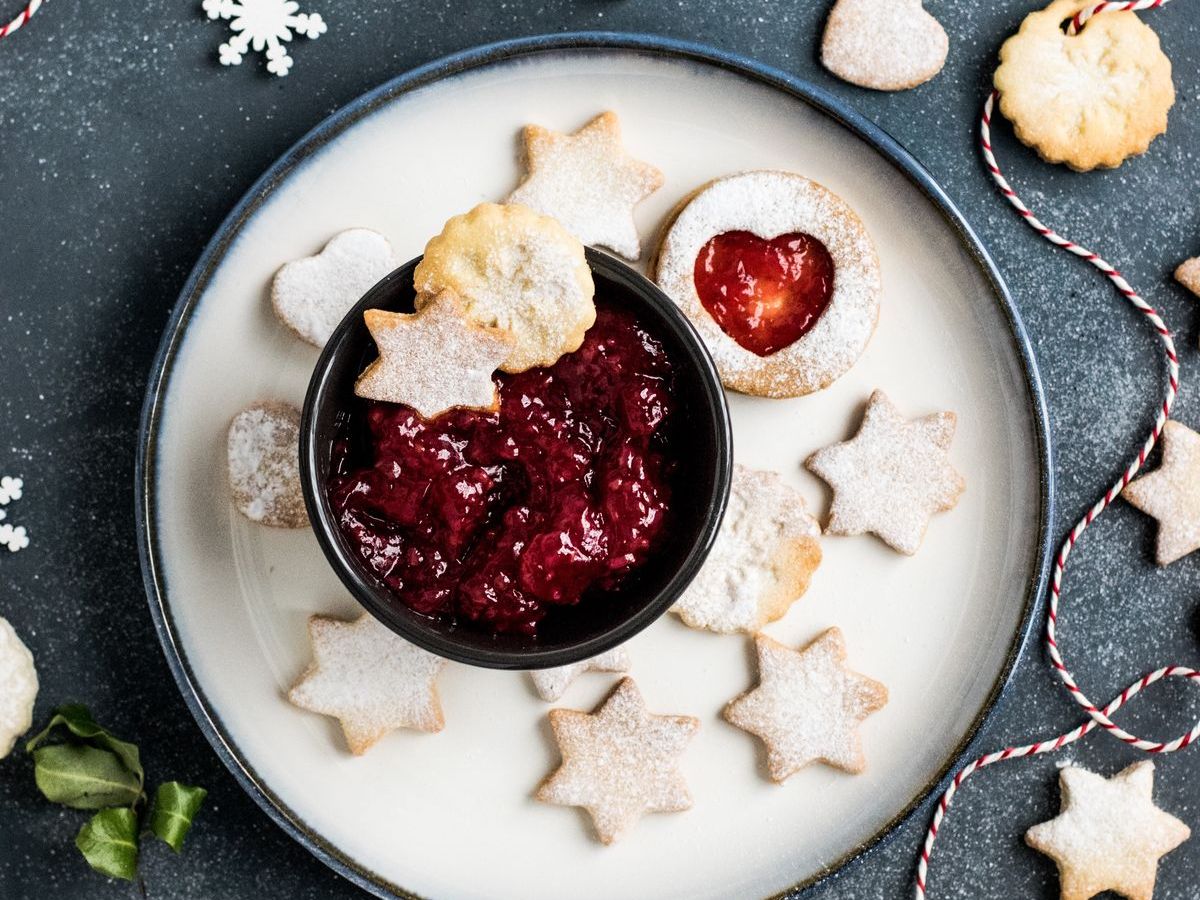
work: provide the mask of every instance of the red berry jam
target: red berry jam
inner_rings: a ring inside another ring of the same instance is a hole
[[[672,365],[660,341],[627,310],[598,303],[597,318],[580,348],[551,367],[495,376],[501,402],[498,412],[452,410],[428,421],[404,405],[356,400],[335,443],[328,492],[341,529],[365,568],[393,590],[398,600],[420,614],[472,623],[488,631],[535,634],[540,620],[555,606],[598,601],[648,558],[665,532],[674,466],[669,428],[676,403],[671,393]]]
[[[793,343],[811,330],[827,307],[832,295],[835,269],[832,257],[822,242],[805,233],[788,233],[767,241],[748,231],[731,231],[712,237],[698,253],[694,268],[694,280],[700,301],[722,329],[742,347],[760,356],[768,356]]]

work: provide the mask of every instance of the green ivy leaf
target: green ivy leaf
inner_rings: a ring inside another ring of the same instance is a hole
[[[67,704],[60,707],[49,723],[42,731],[27,742],[26,747],[27,752],[32,752],[49,737],[56,727],[63,726],[73,735],[90,745],[113,753],[137,779],[140,789],[144,783],[144,772],[141,764],[139,751],[136,745],[117,739],[95,721],[88,709],[81,704]]]
[[[39,789],[48,800],[78,809],[92,810],[120,806],[134,806],[142,796],[142,785],[138,776],[128,770],[122,760],[109,751],[81,744],[57,744],[36,749],[33,753],[35,781]]]
[[[150,824],[154,834],[169,845],[175,852],[179,852],[196,814],[208,793],[204,788],[185,785],[175,781],[162,783],[157,789]]]
[[[138,860],[138,824],[136,814],[129,808],[103,809],[94,815],[80,830],[74,842],[92,868],[110,877],[131,880],[136,876]]]

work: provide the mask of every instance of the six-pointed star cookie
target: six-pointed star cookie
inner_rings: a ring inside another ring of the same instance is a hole
[[[608,845],[623,835],[644,813],[688,810],[692,803],[685,780],[677,768],[678,759],[700,724],[694,717],[650,714],[633,679],[625,678],[594,714],[555,708],[548,714],[564,762],[537,790],[535,799],[547,803],[582,807],[591,815],[599,840]]]
[[[831,628],[797,652],[760,633],[754,637],[760,678],[759,685],[728,704],[723,716],[734,725],[763,739],[768,751],[768,769],[771,779],[779,783],[816,760],[856,775],[867,766],[858,731],[859,722],[885,706],[889,695],[885,685],[845,668],[846,647],[840,629]]]
[[[531,671],[530,674],[538,694],[543,700],[550,702],[558,700],[577,677],[587,671],[614,672],[624,672],[629,669],[630,663],[628,651],[623,647],[618,647],[582,661],[555,668]]]
[[[313,615],[308,622],[315,661],[288,694],[289,700],[299,707],[338,718],[351,752],[360,756],[385,734],[402,727],[429,732],[440,731],[444,723],[435,681],[446,661],[404,640],[367,613],[352,623]]]
[[[1154,763],[1142,760],[1109,779],[1073,765],[1060,771],[1061,813],[1054,819],[1035,826],[1026,833],[1026,843],[1055,860],[1060,872],[1061,900],[1085,900],[1110,890],[1130,900],[1152,900],[1159,859],[1189,838],[1191,830],[1182,822],[1156,807],[1152,801]]]
[[[355,384],[355,393],[360,397],[410,406],[426,419],[455,407],[494,409],[498,401],[493,374],[512,350],[515,340],[511,333],[500,329],[482,327],[469,321],[459,298],[450,291],[443,291],[415,314],[406,314],[374,309],[364,311],[364,321],[378,348],[379,356],[361,374]]]
[[[524,146],[528,174],[507,201],[522,204],[558,220],[584,244],[602,245],[629,259],[640,257],[640,243],[633,217],[633,206],[663,185],[662,173],[654,167],[630,157],[621,147],[619,119],[612,111],[600,114],[575,134],[565,135],[532,124],[524,129]]]
[[[1167,421],[1162,434],[1162,461],[1158,469],[1130,483],[1123,491],[1124,498],[1136,508],[1158,520],[1156,557],[1159,566],[1165,566],[1200,548],[1200,435],[1178,422]]]
[[[807,459],[806,466],[830,485],[834,493],[826,533],[848,535],[874,533],[897,551],[911,555],[919,548],[932,514],[953,508],[965,486],[962,478],[947,460],[947,452],[955,431],[956,419],[954,412],[940,412],[909,421],[903,418],[882,391],[877,390],[871,395],[859,431],[853,439],[818,450]]]

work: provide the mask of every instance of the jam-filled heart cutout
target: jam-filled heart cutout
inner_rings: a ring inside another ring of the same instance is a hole
[[[714,236],[703,247],[695,260],[694,283],[701,303],[725,333],[744,348],[764,358],[792,344],[809,332],[827,308],[833,293],[835,266],[831,255],[823,243],[808,233],[788,233],[766,240],[748,231],[731,231]]]

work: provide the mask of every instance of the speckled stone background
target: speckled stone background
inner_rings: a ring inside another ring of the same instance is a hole
[[[205,20],[197,2],[51,0],[24,31],[0,44],[0,472],[25,477],[25,497],[8,507],[10,523],[26,525],[33,542],[23,553],[0,555],[0,610],[30,645],[41,672],[38,720],[65,698],[84,700],[120,734],[141,744],[151,780],[176,778],[208,786],[211,796],[181,857],[148,842],[139,886],[107,881],[88,870],[71,843],[84,815],[42,801],[23,751],[0,762],[0,894],[1,898],[350,898],[360,893],[291,841],[245,796],[205,742],[176,691],[152,630],[138,568],[133,515],[133,463],[142,393],[159,335],[188,272],[223,216],[271,161],[329,112],[403,70],[477,43],[546,31],[584,29],[644,31],[707,42],[782,67],[840,95],[904,143],[941,182],[995,255],[1029,327],[1045,381],[1057,453],[1059,535],[1115,477],[1149,423],[1163,377],[1155,337],[1095,271],[1040,242],[993,193],[974,153],[975,121],[999,45],[1036,3],[927,0],[951,36],[949,65],[934,81],[910,93],[875,94],[841,83],[822,70],[815,57],[828,2],[593,0],[526,2],[306,0],[328,20],[329,34],[294,46],[295,68],[287,79],[268,78],[256,57],[236,70],[215,63],[224,28]],[[1196,302],[1168,277],[1177,262],[1200,251],[1200,204],[1194,148],[1200,140],[1200,20],[1195,3],[1183,0],[1146,15],[1173,61],[1178,96],[1168,134],[1115,172],[1081,175],[1043,165],[999,128],[998,151],[1029,202],[1078,240],[1106,254],[1163,312],[1182,344],[1183,388],[1177,418],[1200,426],[1192,375],[1198,362]],[[1159,572],[1152,564],[1153,523],[1121,503],[1088,535],[1074,559],[1061,634],[1082,684],[1105,700],[1142,671],[1171,661],[1200,667],[1200,553]],[[931,882],[934,898],[1057,898],[1055,868],[1021,843],[1024,830],[1057,810],[1056,764],[1069,757],[1109,775],[1140,756],[1102,736],[1093,736],[1063,754],[994,767],[969,783],[945,829]],[[990,747],[1060,733],[1080,718],[1034,647],[987,732]],[[810,896],[856,900],[907,897],[923,820]],[[1163,739],[1181,733],[1200,711],[1196,691],[1171,684],[1139,700],[1120,719]],[[1158,760],[1156,795],[1162,805],[1200,831],[1200,749]],[[1161,868],[1157,900],[1193,900],[1200,895],[1199,836],[1169,856]],[[0,17],[7,19],[25,0],[0,0]]]

